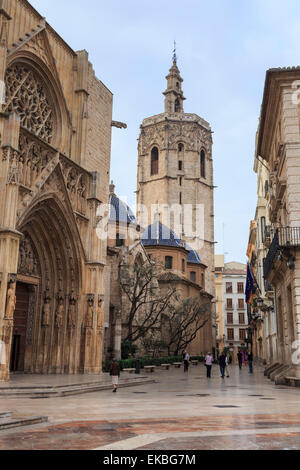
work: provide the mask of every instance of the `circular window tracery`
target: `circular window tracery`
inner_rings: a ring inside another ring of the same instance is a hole
[[[55,129],[55,113],[47,87],[36,72],[31,68],[24,64],[14,64],[7,69],[5,78],[6,86],[6,101],[5,112],[16,112],[20,117],[21,125],[45,141],[51,144]]]

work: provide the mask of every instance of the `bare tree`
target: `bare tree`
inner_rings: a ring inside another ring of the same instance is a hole
[[[211,316],[211,303],[208,301],[204,303],[198,296],[196,297],[192,297],[182,300],[170,309],[168,314],[163,316],[163,323],[162,327],[164,332],[164,342],[168,350],[168,355],[172,354],[177,355],[188,347],[193,341],[197,337],[197,333],[207,324]]]
[[[121,264],[120,269],[120,280],[121,290],[128,300],[125,304],[125,311],[128,304],[128,310],[123,313],[126,320],[127,336],[122,339],[134,343],[138,340],[145,337],[153,331],[160,329],[162,315],[170,310],[176,296],[176,290],[175,286],[162,293],[159,288],[158,280],[161,270],[160,266],[154,264],[148,261],[138,260],[132,268],[127,264]]]

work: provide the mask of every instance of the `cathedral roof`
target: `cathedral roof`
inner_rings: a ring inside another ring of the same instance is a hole
[[[144,246],[167,246],[180,248],[184,248],[184,244],[183,244],[178,236],[168,227],[164,225],[159,221],[158,221],[147,227],[142,236],[142,242]]]
[[[198,264],[202,264],[200,257],[196,250],[193,249],[188,246],[187,245],[187,250],[189,250],[189,255],[188,253],[187,259],[188,263]]]
[[[137,224],[136,218],[135,217],[130,207],[121,200],[114,194],[111,194],[110,197],[109,201],[110,207],[110,213],[109,217],[110,221],[126,224],[130,224],[132,223]]]

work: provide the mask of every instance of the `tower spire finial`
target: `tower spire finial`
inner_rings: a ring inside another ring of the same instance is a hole
[[[173,62],[176,63],[177,63],[177,45],[175,40],[174,39],[174,43],[173,58]]]
[[[184,113],[183,105],[183,101],[185,100],[182,89],[182,84],[183,80],[180,75],[180,72],[177,65],[177,46],[176,41],[174,41],[173,60],[173,64],[169,71],[169,73],[166,78],[167,80],[167,90],[163,93],[165,97],[165,112],[173,114],[174,113]]]

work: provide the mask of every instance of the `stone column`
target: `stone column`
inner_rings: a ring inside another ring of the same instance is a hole
[[[7,60],[8,37],[9,29],[9,22],[11,18],[8,13],[9,0],[0,0],[0,99],[1,109],[5,101],[5,76]]]
[[[67,325],[67,335],[66,358],[66,364],[68,364],[68,373],[74,373],[76,368],[75,359],[76,355],[75,346],[75,330],[77,322],[77,297],[72,292],[69,297],[69,302],[67,320],[68,324]]]
[[[104,330],[103,313],[103,309],[104,295],[99,295],[98,298],[97,312],[96,327],[96,342],[95,346],[96,360],[96,364],[101,365],[101,371],[102,369],[103,347],[103,334]]]
[[[117,359],[121,359],[121,352],[122,332],[122,316],[121,311],[120,309],[116,309],[115,314],[116,315],[115,320],[115,327],[114,348],[114,358]]]
[[[15,304],[16,275],[18,266],[19,248],[20,240],[22,236],[16,229],[17,208],[18,200],[18,187],[19,175],[16,163],[18,152],[18,148],[19,130],[20,126],[19,119],[15,114],[10,114],[9,119],[2,117],[0,119],[0,127],[3,131],[3,145],[0,151],[0,282],[0,344],[2,351],[6,351],[2,355],[0,370],[0,381],[4,381],[9,380],[9,372],[14,310]]]
[[[55,313],[54,336],[54,344],[52,365],[55,373],[63,373],[63,365],[64,343],[64,335],[66,311],[66,304],[64,295],[61,293],[57,293],[57,304]]]
[[[88,294],[87,299],[87,304],[86,311],[83,323],[82,336],[82,352],[83,356],[82,361],[82,373],[89,373],[93,372],[92,361],[92,355],[94,331],[93,329],[94,321],[94,312],[95,294]]]

